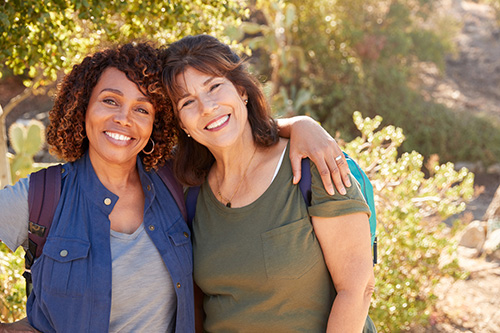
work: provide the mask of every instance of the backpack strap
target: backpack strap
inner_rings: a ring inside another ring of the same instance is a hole
[[[25,271],[23,275],[26,281],[26,294],[28,297],[32,290],[32,281],[30,269],[36,258],[40,256],[47,238],[60,197],[61,187],[61,180],[62,166],[59,164],[39,171],[35,172],[30,175],[28,195],[29,218],[28,233],[28,247],[25,254]]]
[[[189,188],[186,197],[186,206],[188,219],[187,220],[188,227],[189,227],[192,232],[192,223],[195,213],[197,200],[200,190],[200,186],[194,186]]]
[[[41,255],[47,236],[49,232],[54,214],[59,201],[61,189],[61,176],[62,166],[59,164],[30,174],[28,198],[29,212],[28,242],[29,242],[25,257],[25,266],[29,270],[35,259]]]
[[[303,158],[301,162],[301,178],[299,182],[299,186],[302,194],[307,205],[308,206],[312,205],[311,204],[311,198],[312,194],[311,190],[312,178],[310,170],[310,162],[309,158]]]
[[[183,216],[184,220],[188,221],[187,220],[187,215],[186,208],[184,200],[183,188],[181,184],[177,180],[174,175],[172,170],[171,161],[168,161],[165,165],[157,170],[157,173],[160,177],[171,193]]]

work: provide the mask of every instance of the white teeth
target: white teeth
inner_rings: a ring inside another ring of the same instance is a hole
[[[209,129],[213,129],[220,126],[228,120],[229,116],[230,115],[225,115],[227,116],[223,117],[207,126],[206,128]]]
[[[108,132],[106,132],[107,135],[112,138],[116,140],[122,141],[126,141],[131,140],[131,137],[130,137],[120,134]]]

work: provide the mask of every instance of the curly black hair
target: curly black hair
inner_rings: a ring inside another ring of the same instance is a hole
[[[50,147],[50,152],[56,156],[70,162],[77,160],[82,157],[87,150],[89,145],[85,128],[85,116],[92,91],[106,68],[113,67],[121,71],[149,98],[155,109],[155,117],[151,138],[155,141],[154,151],[149,155],[139,153],[144,165],[147,170],[161,166],[170,156],[177,137],[172,105],[161,82],[162,70],[162,65],[159,59],[159,50],[149,42],[129,43],[113,48],[108,48],[88,56],[79,64],[74,66],[70,73],[66,75],[59,86],[54,105],[49,114],[50,123],[47,129],[47,141]]]

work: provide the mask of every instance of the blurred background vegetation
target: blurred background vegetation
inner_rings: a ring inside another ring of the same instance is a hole
[[[310,115],[322,124],[366,170],[375,186],[378,217],[380,264],[376,266],[377,288],[370,313],[381,332],[395,332],[426,325],[435,302],[433,288],[442,276],[464,277],[454,258],[455,243],[450,236],[459,228],[447,229],[441,221],[463,210],[473,196],[473,175],[465,169],[456,171],[452,162],[471,161],[489,165],[500,162],[500,125],[491,119],[451,109],[424,96],[418,77],[421,64],[432,64],[444,72],[446,57],[455,53],[453,38],[462,27],[452,16],[438,15],[439,0],[157,0],[104,1],[98,0],[17,1],[3,0],[0,6],[0,83],[16,82],[19,87],[14,94],[0,94],[0,185],[5,185],[40,167],[39,141],[43,142],[43,123],[16,124],[7,142],[6,118],[27,114],[46,122],[44,115],[51,106],[50,102],[30,110],[20,110],[22,103],[36,96],[53,96],[55,84],[59,78],[86,55],[108,45],[136,40],[151,40],[160,45],[165,45],[185,35],[207,33],[218,37],[234,46],[235,50],[250,57],[251,70],[262,80],[276,116]],[[24,316],[24,298],[21,251],[12,254],[0,243],[0,321],[13,320]],[[484,0],[493,6],[500,14],[500,0]]]

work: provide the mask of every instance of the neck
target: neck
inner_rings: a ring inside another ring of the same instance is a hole
[[[90,160],[96,174],[102,184],[109,190],[116,193],[139,180],[139,176],[136,164],[136,162],[119,164],[108,163],[90,154]]]
[[[253,137],[250,131],[249,131],[243,135],[242,138],[230,146],[226,147],[210,149],[216,161],[212,169],[219,175],[221,181],[229,177],[242,176],[248,166],[248,164],[257,147],[253,139]]]

